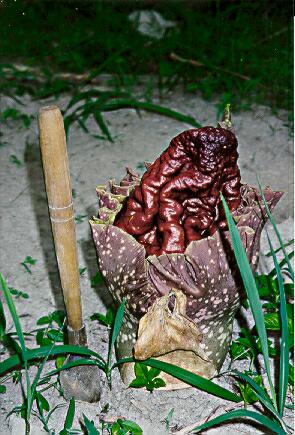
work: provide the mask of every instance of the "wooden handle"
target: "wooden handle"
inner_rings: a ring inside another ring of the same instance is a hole
[[[50,217],[58,266],[63,293],[67,314],[68,325],[75,331],[81,329],[82,325],[82,320],[79,271],[77,253],[77,249],[72,194],[67,151],[65,134],[63,120],[60,110],[55,106],[42,107],[39,113],[39,126],[40,144],[48,203]]]

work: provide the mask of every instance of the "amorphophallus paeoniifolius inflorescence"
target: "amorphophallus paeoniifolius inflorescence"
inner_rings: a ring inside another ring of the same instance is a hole
[[[240,294],[242,287],[232,248],[219,193],[224,196],[235,220],[253,272],[257,269],[258,263],[260,236],[267,217],[261,196],[256,188],[240,183],[240,173],[237,163],[237,140],[232,130],[227,128],[226,123],[221,123],[217,128],[207,127],[185,131],[173,139],[168,147],[153,164],[146,164],[147,170],[141,179],[132,169],[127,168],[127,174],[118,186],[111,179],[109,193],[105,185],[96,187],[100,205],[98,216],[90,222],[100,270],[110,291],[116,302],[126,298],[124,322],[117,341],[117,352],[120,359],[134,354],[138,360],[154,357],[177,365],[209,379],[216,374],[223,364],[231,338],[233,319],[240,304]],[[263,194],[271,211],[283,194],[266,187]],[[132,364],[125,364],[121,371],[123,381],[128,384],[134,378]],[[163,373],[167,388],[181,388],[185,384]]]

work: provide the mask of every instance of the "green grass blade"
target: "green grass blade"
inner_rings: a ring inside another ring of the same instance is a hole
[[[25,411],[26,421],[26,425],[30,424],[29,423],[29,415],[28,411],[29,409],[27,405],[32,401],[31,389],[31,385],[30,380],[28,369],[28,362],[27,351],[24,338],[23,332],[15,306],[10,292],[6,282],[2,274],[0,272],[0,281],[2,290],[11,315],[13,320],[19,341],[21,349],[21,357],[24,364],[26,381],[26,403],[25,401],[26,406]]]
[[[3,306],[1,299],[0,300],[0,341],[6,330],[6,319]]]
[[[174,365],[169,363],[163,362],[159,360],[153,359],[148,359],[143,361],[140,361],[140,363],[150,367],[156,368],[177,378],[188,384],[201,390],[222,398],[228,400],[235,402],[240,402],[243,400],[241,396],[239,396],[224,388],[216,384],[209,380],[195,374],[187,370]],[[130,362],[139,362],[132,357],[124,358],[119,360],[113,365],[112,369],[122,364]]]
[[[83,120],[79,118],[78,117],[77,121],[79,125],[85,133],[89,133],[88,127],[87,129],[85,122],[83,121],[85,120]]]
[[[241,402],[242,398],[228,390],[216,384],[209,380],[195,374],[187,370],[169,363],[163,362],[159,360],[151,359],[146,359],[148,360],[140,361],[141,363],[151,367],[157,368],[164,372],[169,374],[201,390],[222,398],[228,400],[235,402]]]
[[[64,431],[67,431],[71,429],[73,424],[75,412],[75,400],[72,398],[70,401],[64,424]]]
[[[48,425],[50,418],[54,412],[58,409],[63,408],[66,406],[66,403],[62,403],[58,404],[48,411],[47,415],[45,419],[45,423]]]
[[[77,107],[76,107],[74,111],[72,111],[70,115],[66,116],[66,118],[71,118],[71,122],[79,118],[86,119],[92,114],[92,112],[96,107],[96,105],[94,101],[90,100],[87,100],[82,103],[82,104]]]
[[[267,203],[260,183],[257,177],[257,180],[259,187],[260,192],[266,212],[271,223],[273,227],[280,244],[280,248],[281,248],[284,254],[285,259],[288,266],[288,269],[293,281],[294,281],[294,271],[289,258],[286,251],[284,244],[276,224],[271,213]]]
[[[287,247],[291,245],[294,245],[294,239],[292,239],[282,245],[285,247]],[[280,247],[278,248],[273,252],[277,253],[283,249]],[[270,257],[272,256],[271,252],[268,252],[266,255],[266,257]]]
[[[2,274],[0,272],[0,278],[1,288],[4,294],[5,299],[11,315],[15,326],[22,352],[22,357],[24,361],[25,363],[26,361],[26,352],[27,352],[22,329],[20,323],[18,315],[10,292],[6,282]]]
[[[257,412],[244,409],[242,410],[237,410],[231,411],[227,413],[217,417],[191,430],[191,433],[198,433],[206,429],[227,421],[235,419],[248,418],[255,420],[264,426],[272,431],[276,434],[282,435],[286,435],[286,433],[277,423],[273,421],[269,418]]]
[[[20,354],[22,353],[21,349],[18,343],[13,337],[14,335],[18,335],[15,333],[7,333],[9,334],[4,334],[2,337],[2,342],[3,346],[7,348],[8,350],[13,352],[13,354],[15,353]]]
[[[109,343],[108,358],[108,362],[107,366],[110,370],[111,365],[112,353],[113,348],[119,332],[122,324],[124,313],[125,303],[125,299],[124,297],[116,313],[114,322],[111,335],[111,339]]]
[[[277,407],[276,402],[276,395],[271,376],[268,346],[266,328],[265,329],[264,319],[261,301],[259,295],[251,268],[249,264],[247,256],[239,235],[238,229],[237,229],[228,207],[223,196],[221,194],[221,199],[223,204],[227,220],[233,248],[235,256],[249,301],[250,306],[255,322],[261,345],[265,367],[273,401],[275,408]]]
[[[0,363],[0,376],[10,371],[18,366],[22,363],[22,360],[20,356],[18,355],[13,355],[13,356],[8,358],[1,362]]]
[[[186,370],[180,367],[151,358],[144,361],[139,362],[147,366],[156,368],[192,386],[206,392],[230,401],[235,402],[240,402],[243,400],[242,397],[235,394],[218,385],[211,381]],[[113,365],[112,369],[122,364],[138,361],[131,357],[128,358],[123,358],[119,360]]]
[[[30,398],[27,402],[27,412],[28,416],[30,416],[32,408],[36,393],[36,389],[42,372],[50,354],[51,350],[49,350],[45,356],[42,362],[38,368],[38,370],[36,374],[33,382],[31,386],[31,391]]]
[[[83,100],[88,101],[93,98],[100,98],[104,101],[111,98],[122,97],[126,97],[128,93],[124,92],[116,92],[112,90],[110,91],[102,91],[94,89],[89,89],[91,90],[84,91],[80,91],[75,95],[72,98],[66,108],[65,111],[66,112],[72,107],[79,102]]]
[[[281,271],[283,267],[287,262],[286,258],[284,258],[279,262],[279,267]],[[276,269],[274,268],[270,271],[269,276],[271,276],[272,277],[276,275]],[[293,251],[291,252],[287,255],[287,257],[290,261],[294,256],[294,251]]]
[[[99,431],[96,429],[92,421],[91,422],[83,412],[83,420],[85,427],[87,431],[87,435],[99,435]]]
[[[65,403],[61,403],[59,404],[58,404],[51,409],[50,410],[47,415],[46,419],[45,420],[46,424],[48,424],[50,418],[53,413],[58,409],[65,407],[66,405]]]
[[[81,358],[63,365],[63,366],[57,369],[51,371],[45,374],[45,378],[54,376],[64,370],[66,370],[75,367],[85,365],[90,365],[97,366],[101,369],[104,370],[105,368],[105,366],[101,364],[97,361],[88,359],[83,359]]]
[[[132,357],[127,357],[125,358],[119,359],[112,365],[111,370],[112,370],[117,367],[123,364],[133,362],[139,362]]]
[[[288,386],[289,366],[289,339],[288,322],[288,318],[284,285],[282,274],[270,239],[268,233],[267,234],[268,241],[275,266],[279,290],[280,300],[281,335],[280,355],[279,386],[279,411],[281,416],[283,415],[286,399],[287,390]]]
[[[101,111],[112,111],[124,108],[129,108],[140,109],[166,116],[191,125],[197,128],[201,127],[201,124],[192,117],[162,106],[147,102],[144,102],[132,99],[118,99],[107,103],[100,108]]]
[[[99,126],[102,132],[107,138],[109,141],[113,143],[114,142],[109,130],[106,124],[100,111],[95,109],[94,114],[93,113],[96,122]]]
[[[262,404],[272,412],[274,416],[280,420],[281,418],[280,414],[278,412],[274,407],[271,400],[263,388],[259,385],[249,376],[244,373],[235,370],[233,373],[234,376],[237,376],[249,384],[250,384],[256,395]]]
[[[64,115],[63,123],[64,121],[64,126],[66,138],[70,137],[69,136],[69,131],[72,124],[76,119],[76,116],[72,114],[71,115],[65,116]]]
[[[27,402],[29,403],[27,404],[28,412],[27,410],[29,417],[32,409],[34,399],[36,395],[36,390],[41,374],[48,359],[52,351],[52,350],[55,346],[55,342],[54,342],[43,359],[41,364],[40,365],[36,374],[33,382],[31,386],[31,400]]]
[[[92,356],[100,360],[105,368],[106,363],[100,355],[93,351],[87,348],[78,346],[68,345],[61,345],[59,346],[54,346],[51,351],[51,356],[61,355],[65,354],[69,354],[84,355],[90,357]],[[0,376],[5,373],[10,371],[17,366],[21,365],[22,361],[19,355],[15,355],[9,358],[8,358],[0,363]],[[39,348],[31,349],[27,349],[27,360],[31,361],[39,359],[45,356],[51,348],[51,346],[45,346]]]

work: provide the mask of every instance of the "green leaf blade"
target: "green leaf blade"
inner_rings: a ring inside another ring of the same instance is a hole
[[[92,356],[97,359],[95,361],[87,360],[91,363],[99,365],[103,368],[106,366],[106,362],[104,360],[100,355],[93,351],[87,348],[78,346],[70,345],[65,345],[51,346],[53,345],[32,349],[28,349],[26,355],[28,361],[36,360],[41,358],[47,355],[49,350],[52,356],[69,354],[84,355],[88,357]],[[16,367],[22,363],[21,357],[18,355],[13,355],[0,363],[0,376],[5,373]]]
[[[166,385],[165,381],[161,378],[156,378],[152,380],[152,384],[153,388],[158,388],[165,387]]]
[[[71,429],[73,424],[75,412],[75,400],[72,398],[70,401],[64,424],[64,430],[67,431]]]
[[[146,386],[146,379],[142,377],[137,377],[136,379],[132,380],[130,384],[129,383],[129,387],[134,388],[142,388]]]
[[[6,319],[3,306],[1,299],[0,300],[0,341],[3,335],[4,336],[6,329]]]
[[[99,110],[95,110],[94,113],[94,117],[97,124],[100,128],[102,132],[107,138],[109,141],[113,143],[114,142],[109,130],[105,121],[104,120],[102,115],[100,111]]]
[[[274,229],[276,235],[280,244],[280,247],[283,252],[285,260],[288,266],[288,269],[294,283],[294,271],[290,261],[290,259],[286,251],[285,247],[278,229],[276,224],[271,213],[267,203],[260,183],[258,179],[257,180],[258,184],[263,203],[268,217]]]
[[[47,413],[50,409],[50,406],[47,400],[41,393],[37,392],[36,395],[37,404],[39,408],[43,413],[44,409]]]
[[[87,431],[87,435],[99,435],[100,433],[95,427],[93,422],[89,420],[85,414],[83,412],[83,420],[85,427]]]
[[[233,249],[243,282],[246,291],[257,330],[260,340],[263,357],[269,385],[271,390],[273,400],[276,404],[276,394],[272,380],[270,367],[268,345],[268,340],[264,321],[264,317],[261,302],[252,271],[248,261],[247,255],[240,238],[238,230],[235,224],[225,200],[221,194],[221,199],[223,204],[231,238]]]
[[[286,432],[277,423],[273,421],[269,418],[257,412],[244,409],[242,410],[237,410],[231,411],[227,413],[217,417],[205,423],[198,426],[190,431],[193,433],[198,433],[204,430],[214,426],[218,424],[233,420],[244,418],[249,418],[258,422],[264,426],[271,430],[275,433],[279,435],[286,435]]]
[[[27,360],[26,355],[27,351],[26,347],[23,333],[22,329],[13,300],[12,299],[11,294],[2,274],[0,272],[0,278],[1,288],[4,294],[5,299],[11,315],[16,329],[17,334],[20,344],[22,352],[22,356],[25,363]]]
[[[273,246],[269,237],[268,232],[267,234],[268,242],[270,247],[276,271],[277,279],[279,288],[280,298],[280,312],[281,334],[280,364],[279,377],[279,411],[281,415],[283,415],[286,399],[288,385],[289,369],[289,341],[288,322],[288,318],[284,285],[282,274],[279,265]]]
[[[186,370],[177,366],[154,359],[149,359],[142,361],[142,364],[152,367],[157,368],[164,372],[169,374],[199,389],[214,395],[225,399],[230,401],[237,402],[241,402],[242,398],[228,390],[216,384],[211,381]]]
[[[122,428],[127,431],[128,431],[128,435],[130,433],[132,433],[132,435],[142,435],[143,433],[143,432],[140,426],[136,423],[130,420],[128,420],[118,419],[117,421]]]
[[[242,379],[252,387],[261,403],[272,412],[274,416],[280,420],[280,416],[276,409],[274,407],[270,398],[266,393],[265,391],[256,381],[246,374],[238,371],[237,370],[232,373],[236,376],[237,376]]]
[[[112,111],[124,108],[129,108],[142,109],[154,113],[156,113],[170,117],[179,121],[187,123],[197,128],[201,127],[201,124],[192,117],[162,106],[157,105],[149,102],[144,101],[140,101],[133,99],[114,99],[101,107],[101,111]]]
[[[110,345],[109,343],[108,360],[108,366],[110,369],[111,365],[112,350],[113,348],[118,335],[121,328],[122,323],[124,314],[125,303],[125,299],[124,297],[118,309],[116,314],[112,331],[111,336]]]

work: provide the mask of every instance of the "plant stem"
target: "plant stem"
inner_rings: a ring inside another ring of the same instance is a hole
[[[106,372],[106,376],[108,381],[108,385],[110,390],[112,389],[112,378],[111,369],[107,369],[109,370]]]
[[[29,435],[30,433],[30,423],[27,419],[26,422],[26,428],[25,435]]]

